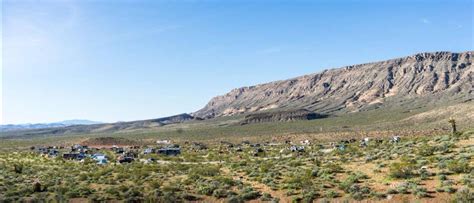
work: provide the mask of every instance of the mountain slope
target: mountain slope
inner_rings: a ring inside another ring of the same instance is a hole
[[[202,109],[192,115],[204,118],[211,118],[245,113],[279,109],[299,109],[303,108],[322,113],[330,114],[363,111],[371,108],[388,107],[401,104],[405,102],[422,101],[421,104],[435,104],[441,102],[462,102],[473,98],[473,75],[472,57],[473,51],[460,53],[442,52],[422,53],[411,56],[384,61],[350,66],[328,70],[318,73],[299,77],[291,79],[235,89],[224,95],[215,97]]]

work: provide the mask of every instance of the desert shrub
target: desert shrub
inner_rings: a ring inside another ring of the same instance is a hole
[[[120,196],[120,192],[117,187],[109,187],[105,189],[105,192],[113,197],[118,197]]]
[[[260,164],[259,169],[260,172],[265,173],[269,172],[270,170],[273,166],[274,165],[270,162],[262,162],[264,163]]]
[[[241,195],[241,197],[245,200],[251,200],[259,198],[261,194],[259,193],[261,192],[256,191],[252,188],[251,187],[247,187],[247,189],[246,187]]]
[[[426,169],[421,169],[419,175],[420,173],[420,179],[423,180],[427,180],[429,178],[430,174]]]
[[[458,190],[454,196],[454,198],[452,202],[461,203],[469,203],[474,202],[474,193],[468,188],[464,187],[459,190]]]
[[[443,188],[444,191],[453,194],[451,193],[455,193],[457,190],[457,189],[451,186],[447,186]]]
[[[133,187],[126,192],[125,192],[124,196],[127,197],[126,201],[129,202],[139,202],[143,200],[144,199],[143,197],[142,190],[141,188]]]
[[[24,165],[22,164],[14,164],[14,172],[20,174],[23,172]]]
[[[314,191],[309,191],[307,192],[303,192],[303,195],[302,202],[308,203],[312,203],[314,199],[316,199],[318,197],[318,193]]]
[[[434,146],[429,145],[426,143],[425,143],[419,147],[418,150],[417,154],[421,156],[425,156],[424,157],[433,155],[436,150],[436,147]]]
[[[221,184],[228,186],[234,186],[238,184],[238,182],[229,177],[219,176],[218,176],[213,179],[217,181]]]
[[[443,174],[439,174],[438,179],[441,181],[447,180],[447,175]]]
[[[327,172],[330,173],[339,173],[343,171],[343,169],[339,164],[335,163],[329,163],[325,165],[325,169],[327,169]]]
[[[405,183],[398,185],[396,188],[397,193],[404,194],[409,194],[409,185],[408,183]]]
[[[438,159],[437,167],[440,169],[445,169],[447,166],[447,161],[444,159],[440,159],[439,161]]]
[[[219,186],[217,182],[213,181],[215,182],[208,183],[210,182],[206,182],[198,184],[197,189],[198,193],[200,194],[207,195],[209,196],[213,194],[214,190],[218,189]]]
[[[451,180],[444,180],[446,181],[442,181],[442,185],[447,186],[451,186],[456,184],[455,181]]]
[[[224,198],[228,196],[228,191],[224,189],[216,189],[212,192],[212,196],[216,197],[217,198]]]
[[[319,170],[320,172],[319,167],[315,166],[317,167],[314,167],[311,171],[311,176],[313,177],[317,177],[318,175]]]
[[[202,177],[211,177],[219,175],[220,171],[220,168],[217,166],[197,166],[199,167],[194,167],[189,169],[189,173],[188,178],[192,180],[196,180]]]
[[[395,189],[391,188],[387,190],[387,194],[398,194],[398,191]]]
[[[263,201],[271,201],[273,199],[271,195],[268,193],[263,193],[260,199]]]
[[[288,165],[292,167],[297,167],[303,165],[303,163],[302,162],[298,160],[295,160],[288,163]]]
[[[469,161],[465,160],[452,160],[447,163],[447,169],[455,173],[466,173],[470,172]]]
[[[93,193],[94,192],[90,189],[86,187],[79,187],[77,188],[72,188],[67,192],[65,193],[66,197],[71,198],[87,197]]]
[[[243,203],[244,201],[244,199],[240,196],[239,196],[235,195],[237,196],[232,196],[229,198],[228,199],[228,203]]]
[[[444,189],[442,187],[438,187],[434,190],[436,190],[436,192],[444,192]]]
[[[291,202],[293,203],[297,203],[301,202],[303,198],[300,196],[295,196],[291,197]]]
[[[292,176],[285,179],[283,182],[285,185],[284,187],[288,189],[301,189],[304,187],[311,186],[312,184],[311,180],[309,178],[308,179],[306,174],[292,174]]]
[[[339,185],[339,186],[342,190],[347,191],[348,188],[352,185],[356,183],[358,183],[363,179],[367,179],[368,177],[367,175],[360,172],[354,172],[356,173],[352,173],[342,181]]]
[[[470,188],[473,188],[474,186],[474,182],[472,177],[471,174],[466,174],[468,175],[465,175],[462,177],[460,182],[464,185]]]
[[[327,190],[324,195],[326,198],[335,198],[339,196],[338,192],[337,192],[334,190]]]
[[[356,177],[358,176],[350,175],[339,184],[339,188],[344,191],[347,192],[349,192],[350,187],[355,184],[359,182],[358,178]]]
[[[157,180],[153,180],[148,183],[151,188],[155,189],[159,189],[161,187],[162,183],[162,182]]]
[[[187,201],[196,201],[200,200],[200,198],[191,194],[185,193],[186,194],[182,194],[181,197],[183,199]]]
[[[386,194],[381,192],[371,191],[369,196],[372,196],[380,200],[384,199],[388,196]]]
[[[356,184],[352,184],[347,191],[351,196],[353,198],[356,200],[361,200],[366,198],[369,193],[370,195],[370,188],[366,186],[361,186]]]
[[[393,163],[390,165],[390,169],[389,173],[390,177],[400,179],[405,179],[410,178],[414,176],[415,165],[410,162],[408,162],[404,161],[406,162],[399,162]]]
[[[322,199],[321,198],[320,203],[330,203],[330,200],[326,199]]]
[[[164,192],[162,197],[161,197],[160,201],[157,202],[182,202],[179,196],[174,192]]]
[[[452,147],[454,147],[454,143],[450,142],[443,142],[442,144],[437,147],[437,151],[438,151],[444,154],[449,153]]]
[[[288,196],[298,195],[300,193],[298,191],[293,189],[289,189],[286,193],[287,197]]]
[[[418,186],[416,187],[415,187],[413,192],[415,196],[416,195],[418,197],[427,197],[429,196],[427,192],[427,189],[423,187]]]

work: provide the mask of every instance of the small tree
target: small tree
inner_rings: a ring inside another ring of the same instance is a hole
[[[455,134],[457,133],[456,125],[456,121],[455,120],[453,117],[451,117],[448,122],[451,124],[452,129],[452,133]]]
[[[21,164],[14,164],[14,169],[15,173],[21,174],[23,171],[23,165]]]
[[[36,180],[33,184],[33,191],[36,192],[42,192],[41,186],[41,182],[40,184],[39,180]]]

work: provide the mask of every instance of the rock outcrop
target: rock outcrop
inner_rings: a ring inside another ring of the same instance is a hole
[[[244,122],[243,120],[240,125],[250,124],[252,123],[271,122],[294,121],[297,120],[310,120],[327,117],[323,115],[303,109],[298,109],[300,110],[280,111],[275,111],[256,113],[245,116]]]

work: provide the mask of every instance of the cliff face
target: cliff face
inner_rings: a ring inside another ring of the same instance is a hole
[[[474,96],[474,69],[472,65],[472,51],[460,53],[442,52],[422,53],[411,56],[384,61],[350,66],[328,70],[319,73],[307,75],[291,79],[235,89],[224,95],[215,97],[202,109],[194,113],[193,116],[209,118],[282,108],[287,109],[307,109],[321,113],[348,112],[358,111],[376,105],[383,105],[390,106],[390,102],[396,100],[401,101],[409,99],[426,99],[434,101],[438,99],[445,101],[451,98],[457,98],[461,96],[468,99]]]
[[[297,120],[310,120],[314,119],[323,118],[326,116],[324,115],[319,114],[303,109],[300,109],[296,110],[284,111],[266,112],[256,113],[245,116],[245,118],[241,123],[241,125],[250,124],[252,123],[271,122],[294,121]]]

